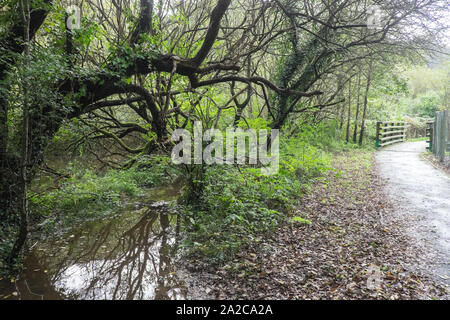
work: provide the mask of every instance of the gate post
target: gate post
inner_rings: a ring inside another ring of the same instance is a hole
[[[427,142],[430,145],[426,148],[430,151],[428,152],[433,152],[433,145],[434,127],[434,123],[433,121],[429,121],[427,122],[426,135],[428,139]]]
[[[447,139],[446,134],[447,136],[447,123],[448,111],[440,111],[442,112],[437,112],[437,131],[435,135],[436,135],[437,141],[436,147],[437,151],[437,156],[440,162],[443,162],[445,159]]]
[[[436,112],[435,117],[434,128],[434,132],[433,149],[433,153],[437,158],[438,154],[439,138],[439,122],[440,118],[439,116],[439,112]]]
[[[376,147],[378,148],[380,145],[380,138],[381,128],[382,122],[377,122],[376,129]]]
[[[448,136],[447,138],[448,130],[448,110],[444,110],[443,112],[442,110],[442,131],[441,135],[442,148],[440,156],[440,161],[443,162],[444,162],[446,156],[447,146]]]

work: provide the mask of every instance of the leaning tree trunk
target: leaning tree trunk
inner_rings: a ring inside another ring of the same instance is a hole
[[[336,117],[339,122],[339,129],[340,134],[341,134],[344,123],[345,109],[345,104],[343,103],[339,103],[338,106],[337,111],[337,115]],[[338,77],[338,87],[341,87],[343,79],[342,80],[342,75],[339,74]],[[340,92],[339,95],[339,100],[344,100],[343,97],[343,93]]]
[[[250,102],[252,95],[252,89],[250,85],[247,86],[246,93],[246,99],[241,103],[238,98],[239,94],[237,95],[236,96],[235,87],[235,82],[232,82],[230,87],[230,91],[234,99],[233,99],[236,107],[236,111],[235,116],[233,123],[233,127],[237,127],[242,117],[243,112]],[[251,77],[251,71],[250,66],[251,68],[251,56],[249,56],[247,64],[247,77]]]
[[[359,145],[362,145],[363,143],[364,136],[365,132],[365,124],[367,111],[368,101],[368,95],[371,84],[372,68],[372,63],[370,63],[367,78],[367,82],[364,99],[364,103],[362,120],[360,133],[359,140]]]

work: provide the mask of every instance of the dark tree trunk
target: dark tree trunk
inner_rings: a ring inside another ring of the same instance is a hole
[[[343,129],[345,114],[345,104],[342,103],[339,108],[340,117],[340,121],[339,128],[341,130]]]
[[[11,252],[8,258],[9,265],[14,265],[18,259],[27,239],[28,233],[28,203],[27,199],[28,179],[27,173],[28,169],[29,135],[29,83],[27,74],[22,76],[21,81],[24,100],[22,108],[23,113],[22,128],[21,150],[20,169],[20,174],[18,192],[19,190],[18,201],[20,202],[19,206],[19,232]],[[23,30],[24,48],[25,61],[24,68],[28,69],[28,59],[30,52],[30,5],[29,0],[20,1],[20,7],[24,26]]]
[[[356,145],[357,140],[358,124],[359,115],[360,109],[360,98],[361,80],[361,72],[359,72],[358,79],[357,98],[356,111],[354,124],[353,141]]]
[[[20,170],[20,158],[12,155],[6,154],[4,158],[4,165],[1,169],[0,174],[0,178],[2,183],[0,183],[0,220],[4,222],[11,223],[18,223],[18,215],[17,215],[19,208],[20,182],[19,184]]]
[[[337,110],[337,115],[336,117],[339,122],[339,129],[341,133],[344,124],[345,104],[339,102]],[[343,76],[339,74],[338,77],[338,87],[342,87],[343,81]],[[346,100],[344,99],[343,98],[343,94],[341,90],[339,93],[339,100],[344,101]]]
[[[368,95],[371,83],[372,69],[372,63],[370,63],[367,78],[367,83],[364,98],[364,103],[362,120],[360,133],[359,140],[359,145],[363,144],[364,135],[365,131],[365,123],[367,111],[368,101]]]
[[[9,132],[8,125],[8,102],[7,98],[0,93],[0,178],[1,176],[1,172],[6,164],[6,160],[8,141]],[[4,183],[1,179],[0,183]]]
[[[238,127],[237,126],[242,117],[242,115],[245,109],[248,105],[250,101],[251,97],[251,91],[252,91],[250,86],[248,86],[247,92],[247,96],[244,102],[240,103],[236,97],[234,100],[236,106],[236,110],[235,117],[233,123],[234,127]],[[234,84],[233,82],[232,87],[231,93],[233,96],[235,95],[234,90]]]
[[[11,25],[4,37],[0,38],[0,82],[3,87],[0,96],[0,201],[0,217],[2,221],[18,222],[17,214],[20,207],[20,202],[19,198],[20,190],[20,159],[17,155],[8,153],[8,141],[9,137],[8,122],[8,100],[7,93],[9,89],[6,82],[10,68],[16,64],[18,55],[22,54],[25,48],[24,39],[26,32],[22,16],[16,11]],[[39,7],[33,7],[34,2],[31,4],[28,31],[29,39],[33,38],[47,16],[52,0],[46,0],[35,4]]]
[[[348,98],[348,108],[347,119],[346,136],[346,142],[348,143],[350,139],[350,132],[351,114],[351,78],[349,81],[348,87],[349,85]]]

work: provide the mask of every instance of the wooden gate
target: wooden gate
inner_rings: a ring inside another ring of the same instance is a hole
[[[377,122],[376,137],[376,147],[383,147],[394,143],[403,142],[406,140],[406,133],[408,126],[406,122],[394,121],[389,121],[385,122]]]

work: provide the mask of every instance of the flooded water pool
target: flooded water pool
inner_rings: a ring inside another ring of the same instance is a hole
[[[179,226],[177,217],[166,200],[174,197],[171,190],[158,193],[149,204],[134,210],[126,210],[112,219],[88,222],[58,239],[52,239],[39,243],[25,256],[23,273],[15,280],[3,280],[0,284],[0,299],[35,299],[40,300],[53,299],[162,299],[186,299],[186,290],[183,282],[177,274],[175,264],[179,239]]]

